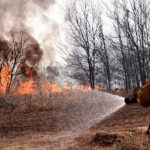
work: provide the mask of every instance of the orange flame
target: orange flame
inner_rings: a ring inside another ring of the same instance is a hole
[[[81,85],[79,85],[77,90],[81,92],[87,92],[91,91],[91,86],[89,84],[85,86]],[[100,91],[102,89],[97,85],[95,85],[95,89],[96,91]]]
[[[81,85],[79,85],[77,90],[81,92],[87,92],[91,91],[91,89],[90,85],[85,86]]]
[[[43,89],[45,93],[49,93],[49,91],[53,92],[54,93],[60,93],[64,91],[54,83],[44,83],[42,86],[42,91]]]
[[[26,66],[25,71],[25,73],[28,78],[29,76],[29,81],[23,82],[21,80],[18,88],[18,94],[24,95],[31,94],[36,94],[36,85],[33,80],[34,76],[35,76],[34,72],[33,72],[28,68]]]
[[[73,91],[73,89],[70,89],[72,88],[68,86],[67,83],[64,82],[63,85],[64,89],[68,91]]]
[[[18,94],[24,95],[31,94],[36,94],[36,89],[35,91],[36,87],[36,86],[33,80],[31,78],[29,81],[25,82],[20,81],[20,84],[18,88]]]
[[[100,91],[101,90],[100,86],[96,85],[95,86],[95,90]]]
[[[35,76],[36,72],[35,69],[33,72],[30,68],[26,67],[25,69],[25,73],[27,77],[31,79],[32,77],[32,80]]]
[[[0,93],[5,94],[6,93],[7,87],[10,81],[10,71],[11,71],[10,67],[3,67],[0,74],[1,81],[0,86]]]
[[[36,84],[34,83],[33,78],[35,77],[35,73],[30,70],[29,68],[25,68],[25,72],[26,76],[27,76],[29,77],[29,81],[25,82],[20,81],[20,84],[18,88],[18,94],[24,95],[27,94],[36,94],[37,92]],[[54,93],[58,93],[63,92],[61,88],[59,87],[54,83],[49,83],[47,82],[43,84],[42,83],[41,87],[43,91],[43,92],[47,93],[51,92],[50,91]]]
[[[85,86],[81,85],[77,85],[79,86],[75,89],[72,89],[71,87],[66,84],[68,83],[63,83],[64,90],[58,86],[54,83],[44,82],[46,83],[41,84],[40,86],[43,92],[45,92],[47,95],[49,92],[56,93],[60,93],[64,92],[65,93],[66,91],[73,92],[87,92],[91,91],[91,89],[90,85]],[[24,95],[33,94],[37,94],[37,88],[36,84],[33,79],[35,76],[35,71],[30,70],[29,68],[25,68],[25,72],[27,77],[29,78],[28,81],[24,82],[20,80],[20,82],[18,88],[17,94]],[[11,68],[9,67],[3,67],[0,74],[0,92],[1,94],[5,94],[7,90],[7,87],[10,81],[10,74]],[[95,85],[95,91],[96,89],[98,91],[102,89],[97,85]]]

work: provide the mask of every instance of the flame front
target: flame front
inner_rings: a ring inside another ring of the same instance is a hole
[[[85,86],[81,85],[78,86],[78,91],[85,92],[91,91],[91,89],[90,85]]]
[[[64,91],[54,83],[45,83],[42,85],[42,89],[45,93],[49,93],[50,91],[54,93],[60,93]]]
[[[24,82],[20,80],[19,85],[17,89],[17,90],[16,94],[23,95],[33,94],[37,94],[38,93],[38,89],[41,89],[41,91],[47,94],[51,93],[49,92],[56,93],[65,93],[66,91],[73,92],[87,92],[91,91],[91,89],[90,85],[85,86],[81,85],[77,85],[79,86],[75,89],[72,89],[71,87],[66,84],[68,83],[63,83],[63,85],[64,89],[61,88],[54,83],[51,83],[47,81],[43,83],[37,85],[34,80],[35,74],[36,74],[35,69],[33,72],[31,69],[27,68],[25,68],[25,73],[28,78],[28,81],[24,81]],[[10,76],[11,68],[9,67],[3,67],[0,74],[0,93],[2,94],[6,94],[7,88],[10,82]],[[97,84],[94,89],[98,91],[101,90],[101,89]]]
[[[25,95],[32,94],[36,94],[37,90],[36,92],[36,85],[33,80],[34,76],[35,76],[33,71],[32,71],[28,68],[26,66],[25,71],[26,76],[29,78],[29,81],[23,82],[20,80],[20,83],[18,89],[18,94]]]
[[[34,70],[35,71],[31,71],[27,66],[25,69],[25,73],[28,78],[33,79],[35,77],[36,71]]]
[[[1,80],[0,85],[0,92],[1,94],[5,94],[7,90],[7,87],[10,82],[10,71],[11,71],[10,67],[6,67],[6,66],[2,68],[0,75],[0,82]]]
[[[31,94],[36,94],[36,89],[35,91],[36,87],[36,86],[33,80],[31,78],[29,81],[25,82],[20,81],[20,84],[18,88],[18,94],[24,95]]]
[[[68,84],[64,82],[63,85],[64,89],[68,91],[73,91],[70,86],[66,85]]]
[[[103,89],[99,87],[101,86],[95,85],[95,90],[99,91]]]

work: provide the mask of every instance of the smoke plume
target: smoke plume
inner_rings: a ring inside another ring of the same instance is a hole
[[[56,1],[54,0],[0,0],[0,33],[3,37],[7,38],[7,34],[11,31],[24,31],[27,33],[34,39],[39,43],[38,47],[33,44],[33,49],[42,49],[44,54],[43,55],[43,60],[49,60],[54,61],[55,49],[54,42],[55,44],[59,34],[59,25],[52,19],[51,14],[56,3]]]

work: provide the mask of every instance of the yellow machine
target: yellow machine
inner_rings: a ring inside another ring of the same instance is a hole
[[[146,107],[150,106],[150,75],[146,81],[146,84],[142,87],[138,93],[138,99],[137,100],[140,105]]]

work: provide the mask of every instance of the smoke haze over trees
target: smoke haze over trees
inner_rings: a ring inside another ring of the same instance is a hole
[[[139,87],[144,84],[149,73],[150,61],[150,4],[149,0],[112,0],[110,6],[103,5],[101,1],[94,0],[92,1],[82,0],[84,1],[72,1],[67,3],[65,8],[66,14],[65,19],[67,28],[64,32],[66,36],[65,50],[64,51],[66,56],[65,60],[67,63],[67,75],[77,81],[81,84],[88,85],[93,89],[98,85],[109,90],[113,87],[116,87],[129,89],[135,87]],[[41,60],[45,61],[48,66],[50,60],[51,61],[55,60],[55,45],[60,35],[60,26],[64,26],[57,23],[60,21],[57,17],[52,17],[51,13],[53,6],[58,2],[55,0],[21,0],[0,0],[0,31],[1,68],[6,65],[11,67],[12,77],[20,72],[24,70],[22,66],[29,67],[36,70]],[[47,73],[50,79],[55,79],[58,75],[57,67],[47,69]],[[111,27],[110,32],[107,28],[108,20]],[[106,15],[103,10],[106,9]],[[24,45],[27,48],[20,47]],[[29,53],[31,57],[27,57]]]
[[[107,89],[111,89],[111,84],[110,67],[108,55],[109,55],[107,47],[108,47],[103,31],[103,24],[101,18],[101,12],[98,12],[99,8],[95,6],[90,3],[86,2],[83,3],[85,4],[78,6],[78,4],[74,2],[74,6],[69,9],[68,12],[68,17],[70,30],[68,34],[69,34],[67,42],[70,42],[71,46],[72,49],[69,49],[69,56],[66,60],[68,64],[72,69],[71,73],[73,78],[77,79],[80,83],[89,83],[92,89],[96,88],[95,87],[96,80],[98,80],[100,74],[101,74],[100,70],[102,65],[104,68],[104,72],[103,72],[106,77],[104,82],[106,82],[107,88]]]
[[[55,0],[20,0],[1,0],[0,3],[0,34],[3,38],[7,38],[7,35],[13,30],[20,32],[18,31],[24,31],[27,33],[38,42],[40,46],[43,51],[43,61],[50,61],[48,60],[54,61],[55,59],[55,45],[57,41],[60,37],[60,31],[59,26],[60,26],[57,20],[57,18],[53,17],[53,14],[55,10],[57,5],[57,1]]]
[[[21,74],[26,75],[26,67],[36,74],[38,70],[42,63],[49,62],[53,62],[55,59],[55,45],[59,37],[59,23],[52,18],[52,14],[55,9],[56,4],[57,6],[57,1],[53,0],[14,0],[1,0],[0,3],[0,60],[0,71],[4,66],[10,67],[10,81],[8,86],[8,90],[14,82],[17,76]]]
[[[100,3],[91,3],[87,1],[77,2],[72,3],[68,9],[67,15],[69,31],[67,31],[67,42],[69,42],[69,45],[67,49],[67,53],[66,61],[70,70],[68,75],[75,79],[80,83],[85,82],[90,85],[93,90],[96,84],[97,84],[108,89],[108,90],[115,86],[124,88],[128,89],[130,88],[139,87],[144,84],[149,73],[150,67],[150,36],[149,32],[150,28],[150,4],[149,0],[130,0],[132,1],[124,0],[113,0],[111,7],[107,7],[107,15],[109,22],[112,26],[111,33],[106,32],[106,23],[104,19],[100,10],[102,11],[102,7]]]
[[[38,65],[42,57],[43,52],[42,51],[40,48],[38,43],[31,36],[24,32],[14,32],[12,31],[10,35],[10,37],[9,41],[4,40],[6,39],[1,39],[0,42],[0,70],[4,67],[6,66],[10,68],[10,81],[8,87],[7,85],[8,89],[7,89],[9,92],[9,88],[10,90],[12,84],[15,80],[18,75],[22,74],[26,75],[25,73],[27,68],[31,70],[36,70],[38,69]]]

